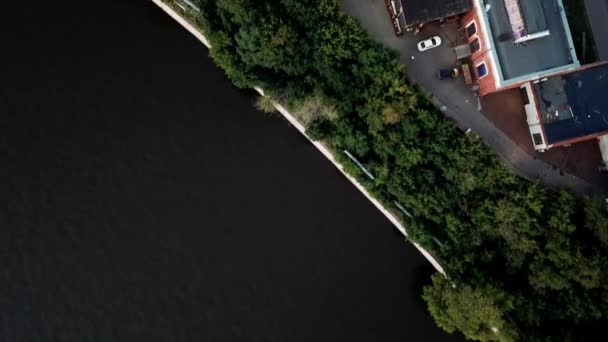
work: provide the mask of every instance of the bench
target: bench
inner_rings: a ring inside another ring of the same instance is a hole
[[[465,83],[467,86],[472,85],[472,78],[469,66],[468,64],[462,64],[462,72],[464,79]]]

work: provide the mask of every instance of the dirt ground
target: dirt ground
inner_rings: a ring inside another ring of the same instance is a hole
[[[533,148],[532,140],[529,134],[523,102],[519,89],[513,89],[487,95],[482,100],[482,113],[530,155],[548,163],[557,169],[577,176],[608,191],[608,175],[598,171],[598,166],[601,160],[601,156],[598,144],[595,139],[575,144],[569,147],[556,147],[546,152],[536,152]]]

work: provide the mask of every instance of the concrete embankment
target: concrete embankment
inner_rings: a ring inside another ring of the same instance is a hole
[[[409,240],[407,232],[403,224],[388,210],[376,199],[370,195],[364,187],[354,178],[345,172],[343,167],[336,159],[329,149],[319,142],[313,141],[306,136],[305,131],[305,127],[299,122],[295,118],[289,111],[280,104],[273,101],[273,105],[282,116],[286,119],[316,147],[327,159],[331,161],[354,186],[361,191],[368,200],[404,235],[408,242],[412,242],[413,244],[420,252],[434,267],[438,271],[445,274],[444,270],[440,264],[429,253],[416,243]],[[201,31],[184,18],[171,7],[160,0],[151,0],[206,46],[211,49],[211,45]],[[262,89],[256,87],[255,89],[261,96],[265,96]]]

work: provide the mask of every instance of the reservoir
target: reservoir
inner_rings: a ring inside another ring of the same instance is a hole
[[[253,109],[254,92],[237,90],[208,57],[208,50],[151,2],[142,0],[68,1],[8,2],[0,13],[0,219],[0,341],[457,341],[436,327],[419,295],[434,269],[355,188],[309,142],[279,116],[266,115]]]

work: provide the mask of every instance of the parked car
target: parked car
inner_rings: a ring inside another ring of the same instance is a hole
[[[459,69],[455,67],[454,68],[448,69],[440,69],[437,73],[437,78],[441,80],[448,79],[454,79],[458,77],[459,75]]]
[[[418,51],[422,52],[436,47],[440,46],[442,42],[440,37],[439,36],[435,36],[422,41],[420,41],[417,45]]]

